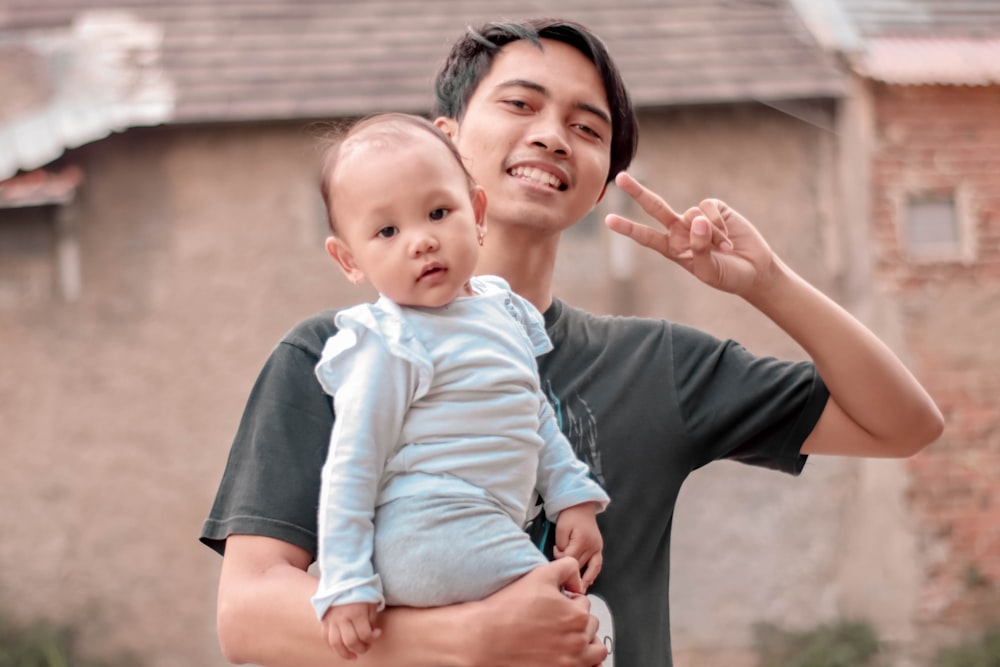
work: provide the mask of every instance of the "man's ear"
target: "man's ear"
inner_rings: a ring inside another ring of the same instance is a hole
[[[349,281],[356,284],[364,280],[364,275],[350,250],[344,242],[335,236],[331,236],[326,239],[325,245],[327,252],[337,263]]]
[[[486,215],[487,199],[485,191],[481,186],[475,186],[470,193],[475,219],[476,225],[479,231],[480,236],[485,235],[487,229],[486,220]]]
[[[458,132],[458,123],[455,119],[443,116],[434,119],[434,125],[440,129],[454,141]]]

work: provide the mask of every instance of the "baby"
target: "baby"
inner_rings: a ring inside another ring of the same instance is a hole
[[[480,599],[507,585],[547,560],[522,529],[541,498],[547,516],[556,521],[556,556],[575,558],[583,574],[575,593],[583,593],[600,572],[603,542],[595,518],[610,501],[571,449],[540,386],[535,357],[552,349],[539,311],[496,276],[472,277],[486,232],[486,195],[472,180],[450,139],[429,121],[405,114],[382,114],[358,122],[326,154],[321,185],[332,235],[326,241],[327,251],[351,282],[369,281],[380,295],[377,301],[348,308],[336,314],[337,334],[328,340],[315,372],[325,391],[332,396],[336,418],[323,471],[319,515],[319,585],[312,601],[332,647],[346,659],[364,653],[379,634],[376,613],[386,605],[436,606]]]

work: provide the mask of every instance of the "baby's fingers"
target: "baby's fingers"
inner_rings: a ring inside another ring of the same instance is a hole
[[[369,648],[372,641],[380,635],[380,630],[374,627],[373,623],[373,619],[368,618],[366,619],[359,619],[354,622],[354,629],[363,652]]]
[[[353,660],[358,656],[349,648],[346,642],[344,626],[335,626],[329,630],[328,641],[329,645],[333,648],[336,653],[346,660]]]
[[[584,590],[586,590],[593,584],[600,572],[603,566],[603,556],[602,552],[598,551],[588,561],[581,577]]]
[[[366,619],[357,619],[352,622],[345,623],[341,630],[341,635],[346,647],[352,654],[352,659],[358,655],[365,653],[369,647],[371,628]]]
[[[378,638],[381,634],[381,629],[376,626],[377,617],[378,615],[378,609],[376,605],[371,605],[369,608],[369,627],[371,631],[371,638],[373,639]]]

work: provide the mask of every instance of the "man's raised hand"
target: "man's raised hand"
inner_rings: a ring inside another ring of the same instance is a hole
[[[772,251],[756,229],[740,214],[720,200],[707,198],[697,206],[687,209],[683,215],[678,214],[658,195],[638,182],[626,172],[620,172],[615,180],[618,187],[635,200],[643,210],[661,225],[660,229],[641,224],[616,214],[609,214],[605,220],[609,228],[659,253],[682,267],[703,282],[722,291],[743,295],[755,287],[767,273],[775,261]]]

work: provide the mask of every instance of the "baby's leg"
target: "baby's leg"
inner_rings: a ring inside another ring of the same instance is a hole
[[[400,498],[378,508],[375,515],[374,566],[382,581],[387,605],[427,607],[481,599],[512,582],[546,560],[521,528],[494,501],[473,497],[417,497]]]

